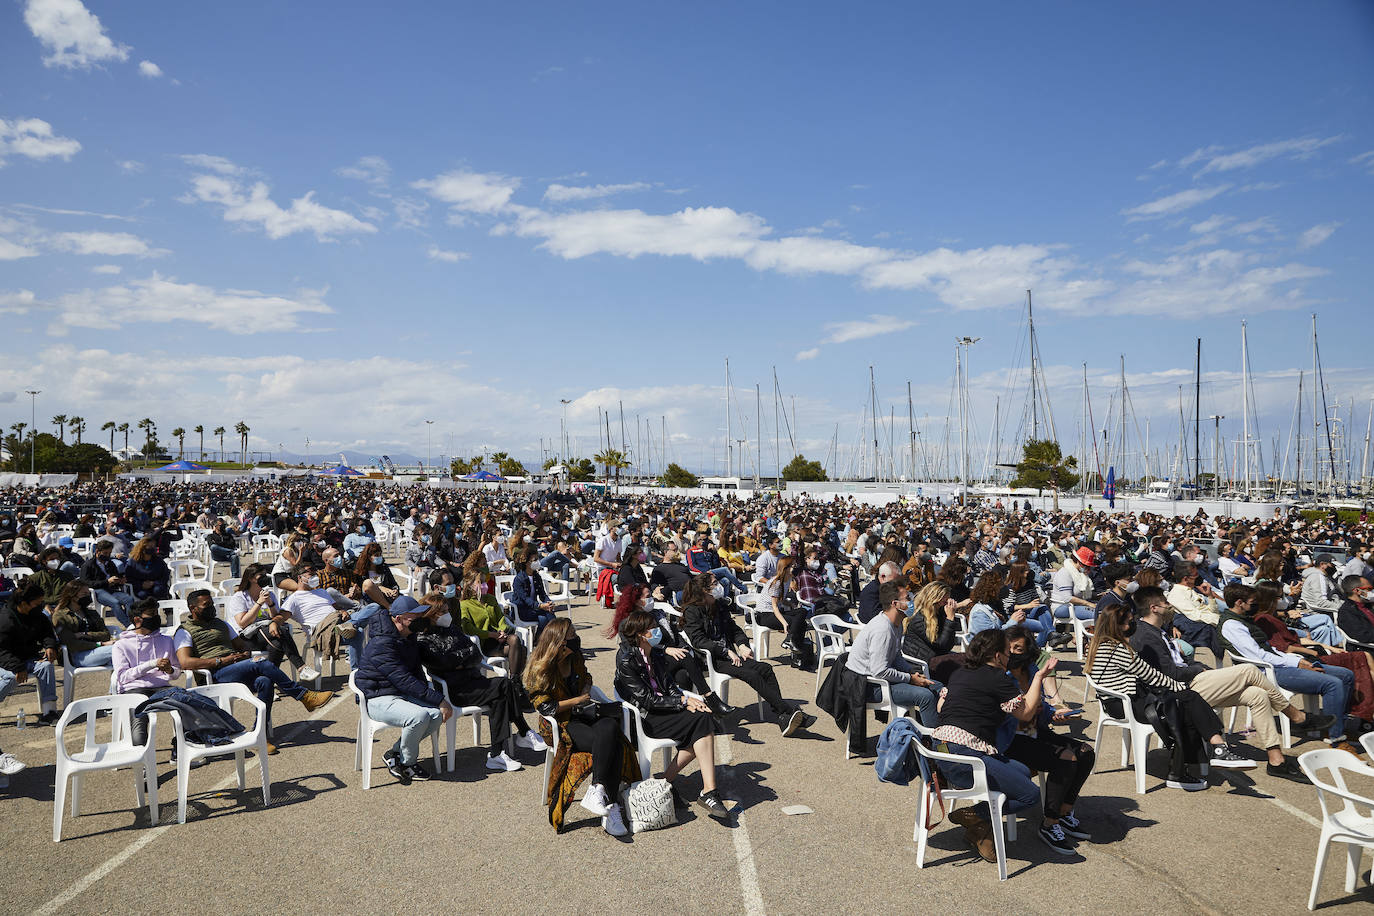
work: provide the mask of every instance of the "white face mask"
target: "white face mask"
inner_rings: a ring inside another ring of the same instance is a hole
[[[449,628],[452,624],[452,617],[451,613],[446,612],[435,620],[436,626],[443,628]]]
[[[718,583],[712,588],[711,594],[715,599],[719,600],[724,598],[724,587]]]
[[[312,590],[320,588],[320,580],[318,576],[313,576],[313,575],[308,578],[306,583],[308,588]]]
[[[60,561],[55,559],[47,561],[45,565],[51,570],[57,570],[60,565]]]

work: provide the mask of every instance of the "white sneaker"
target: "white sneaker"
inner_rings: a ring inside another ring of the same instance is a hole
[[[298,680],[300,682],[313,681],[320,677],[321,673],[317,670],[309,667],[305,667],[300,670]]]
[[[611,804],[604,787],[599,784],[593,784],[585,794],[580,804],[584,809],[597,816],[605,816]]]
[[[520,762],[512,758],[503,751],[494,756],[488,756],[486,760],[486,767],[491,770],[511,772],[520,770],[523,768]]]
[[[1171,778],[1166,780],[1166,787],[1173,789],[1181,789],[1185,791],[1192,792],[1203,791],[1209,788],[1209,783],[1204,780],[1176,780]]]
[[[547,744],[538,733],[532,730],[527,730],[525,734],[514,739],[517,746],[539,752],[543,752],[547,750]]]
[[[26,769],[27,765],[9,753],[0,753],[0,774],[7,776],[14,774]]]
[[[630,832],[624,822],[619,804],[611,804],[602,818],[602,825],[605,832],[614,837],[621,837],[626,835]]]

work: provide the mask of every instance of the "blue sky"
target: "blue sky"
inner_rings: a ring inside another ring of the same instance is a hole
[[[1138,420],[1158,452],[1177,436],[1177,385],[1191,382],[1194,338],[1203,337],[1203,415],[1224,414],[1223,438],[1239,434],[1239,323],[1248,319],[1258,422],[1268,461],[1273,435],[1287,440],[1298,368],[1310,366],[1309,315],[1317,312],[1329,400],[1354,405],[1358,440],[1374,385],[1367,353],[1374,174],[1374,10],[1367,3],[1025,4],[540,5],[188,4],[28,0],[0,4],[0,306],[7,329],[0,398],[11,423],[29,416],[24,388],[41,388],[40,413],[187,426],[249,423],[254,447],[426,454],[494,447],[531,459],[558,430],[562,398],[579,454],[593,452],[598,405],[667,423],[670,458],[703,470],[722,463],[724,357],[742,397],[734,423],[754,428],[753,383],[764,385],[764,437],[772,443],[771,367],[796,410],[798,446],[811,457],[857,449],[872,364],[882,413],[905,414],[908,379],[926,440],[943,438],[957,334],[979,336],[970,369],[977,460],[982,460],[1000,393],[1006,442],[1014,441],[1026,396],[1007,384],[1030,287],[1061,441],[1077,452],[1084,362],[1100,427],[1124,352]]]

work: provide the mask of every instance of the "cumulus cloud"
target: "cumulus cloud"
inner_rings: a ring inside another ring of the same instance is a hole
[[[24,14],[25,23],[47,51],[43,61],[46,66],[87,69],[107,61],[125,61],[129,55],[129,47],[113,42],[98,19],[78,0],[28,0]]]
[[[64,232],[56,233],[49,237],[52,247],[58,250],[83,255],[154,257],[169,253],[164,249],[154,249],[145,240],[129,233],[92,232]]]
[[[330,241],[341,235],[377,232],[375,225],[359,219],[348,212],[327,207],[316,202],[313,190],[291,201],[286,208],[271,200],[269,187],[261,181],[248,184],[238,178],[245,171],[233,163],[220,157],[197,156],[183,158],[219,173],[196,175],[192,181],[192,189],[185,201],[211,203],[222,207],[225,221],[261,228],[268,238],[278,239],[300,232],[312,232],[318,241]]]
[[[1341,223],[1337,222],[1330,222],[1316,225],[1304,231],[1299,237],[1298,248],[1304,250],[1314,248],[1320,245],[1330,238],[1333,233],[1340,227]]]
[[[114,264],[98,265],[92,268],[92,272],[99,274],[116,275],[122,272],[122,267]]]
[[[383,157],[377,156],[362,156],[353,165],[340,167],[334,171],[341,177],[362,181],[377,187],[383,187],[387,185],[391,170],[389,165]]]
[[[482,173],[459,169],[439,175],[432,179],[425,179],[412,182],[412,187],[426,192],[436,199],[453,207],[455,211],[483,214],[499,214],[506,210],[515,191],[520,185],[520,179],[493,173]]]
[[[81,149],[81,144],[76,140],[55,135],[49,122],[38,119],[20,119],[12,121],[0,119],[0,167],[4,167],[6,155],[16,155],[38,160],[53,158],[68,160]]]
[[[1339,135],[1325,138],[1313,137],[1290,139],[1261,144],[1230,152],[1223,152],[1224,147],[1212,146],[1200,149],[1181,160],[1180,165],[1188,167],[1200,162],[1204,163],[1197,175],[1249,168],[1277,158],[1298,159],[1311,158],[1319,149],[1341,141],[1343,137]]]
[[[902,319],[891,315],[874,314],[865,319],[846,321],[826,324],[825,328],[828,333],[822,343],[841,343],[864,339],[908,329],[917,323],[913,320]]]
[[[432,260],[440,261],[450,263],[456,263],[460,261],[469,259],[470,255],[465,252],[442,249],[434,245],[430,245],[427,250],[427,256]]]
[[[513,229],[518,236],[543,239],[540,246],[563,258],[574,259],[602,253],[634,258],[647,254],[687,256],[699,260],[718,258],[744,258],[753,251],[759,239],[770,231],[761,217],[724,207],[689,208],[669,214],[648,214],[641,210],[597,210],[552,214],[539,211],[524,211]]]
[[[141,75],[148,78],[160,78],[163,74],[162,69],[154,62],[148,60],[144,60],[139,63],[138,68]]]
[[[234,176],[244,174],[248,171],[225,157],[208,154],[183,154],[179,158],[187,164],[199,169],[211,171],[227,176]]]
[[[1175,214],[1212,199],[1230,189],[1231,185],[1221,185],[1207,188],[1188,189],[1121,211],[1131,221],[1156,218]]]
[[[818,346],[804,350],[798,352],[794,358],[798,361],[812,360],[819,356],[821,350]]]
[[[24,258],[38,256],[39,250],[28,244],[21,243],[0,237],[0,261],[16,260]]]
[[[569,186],[556,183],[550,184],[543,194],[544,199],[553,202],[574,202],[602,198],[613,195],[649,189],[651,185],[645,182],[632,182],[616,184],[602,184],[591,186]]]
[[[251,290],[219,290],[199,284],[185,283],[154,273],[148,277],[113,286],[83,290],[62,296],[53,302],[59,314],[49,332],[62,334],[68,328],[114,329],[137,323],[191,322],[224,332],[241,335],[295,330],[303,317],[333,312],[318,292],[306,291],[293,297],[273,295]]]
[[[120,160],[116,162],[118,169],[127,174],[135,174],[144,171],[144,163],[134,160]]]
[[[25,289],[14,291],[0,291],[0,313],[24,314],[36,304],[36,296],[32,291]]]

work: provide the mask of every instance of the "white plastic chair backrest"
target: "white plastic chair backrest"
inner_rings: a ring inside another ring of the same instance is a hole
[[[26,567],[4,567],[0,572],[3,576],[17,583],[22,580],[33,574],[33,570]]]
[[[1119,691],[1103,687],[1085,674],[1086,685],[1094,690],[1103,714],[1110,715],[1101,701],[1104,696],[1117,699],[1122,705],[1124,719],[1134,725],[1141,724],[1136,720],[1129,696]]]
[[[1297,762],[1317,790],[1319,803],[1322,808],[1324,820],[1330,821],[1335,815],[1350,814],[1358,818],[1370,819],[1370,812],[1374,810],[1374,800],[1351,791],[1346,784],[1345,773],[1355,774],[1364,781],[1374,778],[1374,767],[1364,764],[1348,752],[1335,748],[1324,748],[1303,753]],[[1333,811],[1326,798],[1328,794],[1343,800],[1340,811]],[[1374,826],[1368,837],[1374,840]],[[1324,772],[1330,778],[1323,778]]]
[[[1374,762],[1374,731],[1364,733],[1360,738],[1360,742],[1367,756]]]
[[[234,682],[203,685],[191,688],[190,692],[205,696],[215,701],[220,708],[232,715],[234,711],[232,705],[234,700],[242,701],[254,706],[258,711],[260,717],[265,716],[266,710],[265,706],[259,698],[253,694],[245,684]]]
[[[68,752],[61,736],[66,727],[75,719],[85,716],[86,720],[83,751],[88,752],[98,747],[125,748],[132,747],[132,733],[129,728],[130,713],[148,698],[140,694],[113,695],[75,700],[66,707],[56,727],[56,752],[59,757],[70,762],[74,760]],[[111,737],[109,742],[96,741],[97,719],[95,713],[110,711]],[[112,673],[111,680],[113,690],[114,677]]]
[[[827,652],[843,650],[845,643],[845,632],[846,628],[838,615],[828,614],[819,614],[810,619],[817,634],[819,643],[818,650]]]

